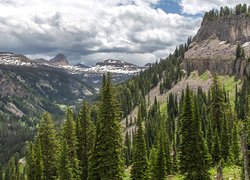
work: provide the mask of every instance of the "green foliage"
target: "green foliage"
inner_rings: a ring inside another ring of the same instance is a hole
[[[18,172],[16,170],[16,166],[15,161],[13,156],[9,161],[7,167],[6,171],[5,172],[5,180],[18,180]]]
[[[136,134],[134,139],[135,143],[134,141],[133,160],[133,162],[131,172],[131,178],[134,180],[140,179],[144,180],[148,179],[148,166],[147,155],[146,146],[142,124],[141,110],[140,108],[138,112],[137,125],[137,129]]]
[[[239,15],[243,14],[245,15],[249,15],[250,5],[248,8],[246,4],[239,4],[234,7],[236,8],[229,8],[228,6],[222,7],[221,6],[220,10],[216,10],[214,9],[210,11],[205,13],[203,20],[203,22],[206,21],[213,21],[217,20],[221,18],[228,17],[226,16]]]
[[[160,137],[158,146],[158,150],[156,159],[156,163],[155,163],[152,175],[152,179],[163,180],[164,180],[167,173],[166,161],[166,157],[165,153],[166,154],[164,146],[165,146],[164,142],[163,137],[161,134]]]
[[[130,80],[120,86],[118,92],[119,92],[118,97],[121,103],[121,107],[123,114],[124,119],[128,115],[135,106],[141,104],[141,100],[140,96],[142,96],[142,99],[145,99],[146,94],[154,87],[158,84],[160,84],[160,92],[163,93],[172,88],[172,86],[180,80],[183,75],[180,65],[184,57],[184,53],[188,50],[189,45],[190,45],[193,38],[189,37],[186,43],[179,46],[175,49],[174,53],[169,55],[167,58],[159,60],[160,61],[150,65],[146,70],[138,74],[138,76],[135,76]]]
[[[219,137],[221,137],[222,126],[224,110],[224,97],[222,88],[220,83],[219,82],[217,75],[214,75],[213,79],[213,83],[211,89],[212,96],[211,101],[211,120],[212,130],[218,129],[217,130]]]
[[[201,130],[200,123],[200,117],[197,99],[196,95],[193,101],[193,96],[190,91],[188,86],[185,94],[183,110],[181,118],[182,125],[181,130],[180,159],[180,171],[184,174],[186,179],[209,179],[209,170],[211,158],[208,152],[208,149]]]
[[[234,162],[236,165],[240,165],[240,140],[238,128],[238,124],[235,122],[233,125],[233,129],[232,142],[231,149],[233,157]]]
[[[127,167],[130,165],[131,165],[132,161],[132,148],[131,135],[127,130],[126,132],[124,146],[124,155],[126,168]]]
[[[59,164],[58,171],[59,179],[62,180],[71,180],[76,179],[76,174],[74,174],[74,170],[72,166],[71,157],[69,157],[69,153],[70,149],[66,140],[64,139],[62,139],[61,142],[61,149],[59,159]]]
[[[79,163],[81,171],[81,179],[83,180],[87,180],[88,175],[89,163],[89,159],[93,149],[95,137],[95,128],[93,122],[90,117],[90,114],[88,105],[86,101],[84,101],[81,109],[79,113],[78,113],[76,125],[76,132],[78,144],[77,149],[78,158],[80,162]]]
[[[36,141],[40,141],[42,160],[44,168],[43,173],[44,179],[56,179],[58,174],[57,175],[57,171],[58,163],[57,165],[58,159],[58,140],[57,133],[55,129],[54,123],[50,114],[49,113],[45,113],[41,120],[39,124],[38,131],[36,139]]]
[[[218,165],[221,159],[221,144],[219,138],[218,132],[216,128],[214,135],[214,143],[212,153],[213,160],[214,164]]]
[[[68,178],[71,179],[78,179],[80,174],[79,161],[77,155],[77,144],[78,144],[75,127],[75,124],[73,116],[73,111],[70,109],[68,109],[65,122],[64,123],[62,129],[62,135],[60,145],[60,153],[59,158],[61,162],[60,164],[59,173],[59,178],[62,179]]]
[[[109,73],[106,79],[104,75],[104,80],[103,87],[101,92],[100,113],[98,125],[96,133],[97,138],[95,144],[95,148],[98,154],[99,155],[91,160],[97,162],[92,162],[91,168],[95,168],[96,174],[97,172],[102,179],[122,179],[124,172],[124,167],[122,153],[122,139],[121,135],[120,124],[121,114],[119,110],[119,105],[115,97],[115,93],[113,87],[111,83],[111,77]],[[94,179],[92,172],[88,179]],[[96,167],[92,167],[95,163]],[[95,149],[94,152],[95,154]]]

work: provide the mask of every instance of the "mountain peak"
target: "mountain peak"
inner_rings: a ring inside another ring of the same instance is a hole
[[[69,63],[67,59],[64,54],[58,53],[60,54],[57,54],[54,58],[50,60],[50,63],[57,65],[69,65]]]

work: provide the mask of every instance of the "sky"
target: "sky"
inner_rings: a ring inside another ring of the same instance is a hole
[[[189,36],[194,36],[199,29],[204,12],[214,8],[218,8],[227,5],[232,7],[241,2],[237,0],[32,0],[0,0],[0,51],[5,51],[23,54],[32,59],[40,58],[51,59],[58,53],[63,53],[67,58],[71,64],[81,63],[87,65],[93,65],[97,62],[102,61],[109,58],[123,60],[142,66],[149,62],[153,62],[168,55],[180,44],[185,42]],[[242,0],[241,3],[248,3],[249,0]]]

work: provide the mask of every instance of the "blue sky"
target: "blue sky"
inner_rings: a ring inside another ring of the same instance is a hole
[[[138,0],[38,0],[34,1],[26,0],[0,0],[0,51],[7,51],[24,54],[32,59],[39,58],[43,58],[50,59],[58,53],[63,53],[68,59],[71,64],[81,63],[89,65],[93,65],[97,62],[110,58],[123,60],[140,65],[155,61],[163,57],[174,51],[175,47],[185,42],[189,36],[194,36],[200,27],[203,12],[226,5],[232,7],[240,2],[237,0]],[[242,0],[241,3],[246,3],[250,0]]]
[[[166,1],[162,0],[155,6],[158,8],[162,9],[166,12],[169,13],[176,13],[181,14],[181,7],[178,0],[172,0]]]

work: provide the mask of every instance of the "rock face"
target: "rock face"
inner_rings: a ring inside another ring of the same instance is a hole
[[[66,58],[63,54],[57,54],[54,58],[50,60],[51,65],[52,64],[59,65],[69,65],[69,63]]]
[[[202,73],[208,70],[215,73],[221,74],[225,74],[234,75],[232,74],[241,75],[250,72],[250,67],[247,60],[236,59],[236,48],[238,43],[240,43],[244,49],[247,59],[250,55],[250,17],[243,14],[239,15],[233,15],[222,17],[217,20],[204,20],[200,29],[190,45],[188,50],[185,54],[184,59],[181,67],[188,71],[198,70],[199,73]]]

